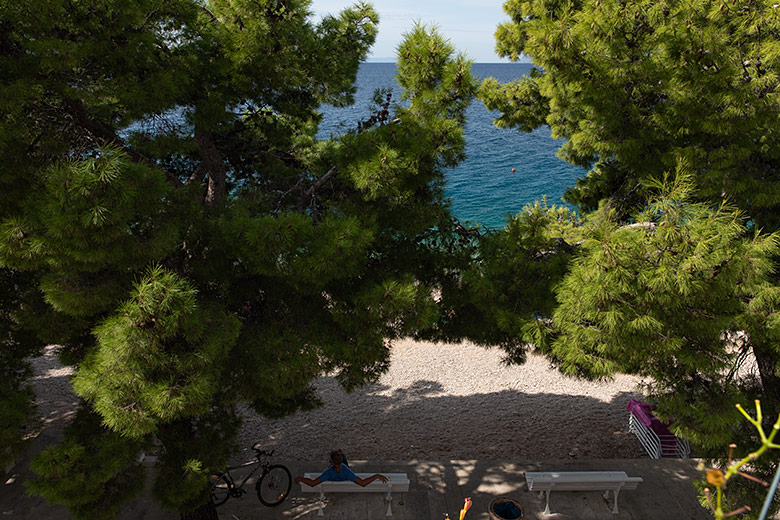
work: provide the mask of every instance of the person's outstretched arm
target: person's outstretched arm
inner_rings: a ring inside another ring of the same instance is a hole
[[[363,487],[367,486],[370,483],[377,479],[384,483],[388,482],[388,478],[385,476],[380,474],[376,474],[371,476],[364,479],[358,477],[353,481],[357,484]]]
[[[313,480],[311,479],[306,478],[302,476],[299,476],[294,479],[295,484],[296,483],[303,483],[309,486],[314,486],[318,485],[322,482],[319,477]]]

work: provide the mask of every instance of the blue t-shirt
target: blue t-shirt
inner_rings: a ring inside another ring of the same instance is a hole
[[[357,477],[355,473],[348,467],[342,463],[340,471],[337,472],[332,465],[320,475],[319,479],[324,482],[325,481],[350,481],[354,482]]]

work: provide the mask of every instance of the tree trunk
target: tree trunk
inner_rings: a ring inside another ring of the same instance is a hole
[[[124,145],[122,140],[111,126],[99,120],[90,117],[84,104],[80,99],[72,99],[67,97],[63,99],[63,105],[75,124],[100,140],[121,148],[129,157],[133,161],[147,165],[157,169],[161,168],[159,164],[136,151]],[[168,181],[175,187],[181,186],[181,181],[170,172],[166,170],[162,170],[165,174]]]
[[[180,520],[219,520],[219,516],[216,509],[211,499],[204,504],[191,512],[185,513],[181,513]]]
[[[778,355],[771,347],[760,340],[758,341],[753,340],[753,352],[755,356],[764,392],[762,400],[766,400],[768,406],[776,407],[780,400],[780,374],[778,374]]]
[[[224,163],[215,143],[211,133],[196,127],[195,132],[195,140],[198,144],[201,163],[198,168],[202,168],[202,172],[208,176],[208,183],[205,201],[207,207],[211,208],[224,197],[226,189],[226,175]]]

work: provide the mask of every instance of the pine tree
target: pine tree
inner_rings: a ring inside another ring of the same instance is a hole
[[[590,215],[582,230],[584,239],[562,282],[555,289],[557,305],[550,321],[540,321],[538,346],[563,372],[571,376],[592,379],[608,378],[619,372],[643,376],[644,393],[659,401],[658,415],[673,422],[671,429],[692,443],[700,457],[711,457],[713,466],[725,465],[726,447],[735,442],[737,456],[747,455],[746,451],[757,442],[755,430],[741,420],[735,405],[759,399],[777,400],[765,389],[759,374],[750,369],[749,355],[755,350],[757,330],[761,340],[777,341],[779,290],[773,279],[778,251],[778,232],[768,236],[747,228],[745,218],[734,207],[724,203],[719,206],[694,201],[692,176],[680,171],[675,178],[648,184],[648,189],[659,190],[632,224],[625,224],[608,205]],[[747,479],[739,479],[729,485],[728,500],[735,507],[762,503],[767,489]],[[777,469],[778,459],[772,455],[752,464],[752,473],[769,481]]]
[[[70,2],[5,2],[0,13],[0,65],[6,75],[1,86],[0,153],[5,167],[0,175],[0,266],[5,274],[3,289],[20,296],[6,301],[1,324],[16,343],[2,344],[3,369],[13,372],[43,342],[61,344],[60,358],[78,368],[73,387],[85,404],[62,443],[43,452],[34,465],[40,476],[30,487],[49,500],[66,504],[74,517],[109,518],[142,485],[136,455],[154,445],[161,453],[153,492],[162,505],[189,518],[210,517],[205,475],[222,467],[235,450],[236,404],[248,401],[258,412],[274,418],[319,404],[311,382],[325,371],[333,372],[347,391],[374,380],[388,367],[388,340],[432,326],[439,314],[431,290],[450,275],[440,244],[457,240],[443,191],[443,171],[464,158],[463,116],[475,90],[469,62],[433,30],[416,25],[399,48],[398,69],[407,103],[382,102],[373,113],[344,136],[324,141],[316,139],[321,104],[344,105],[352,101],[356,73],[376,34],[377,15],[364,2],[314,24],[307,0],[154,0]],[[39,337],[21,342],[28,325],[21,314],[38,307]],[[11,390],[23,397],[24,373],[19,371]],[[20,399],[15,415],[23,417],[27,400]],[[101,476],[83,488],[87,472]]]
[[[578,255],[555,292],[557,303],[548,331],[548,339],[539,345],[558,365],[564,373],[577,377],[604,378],[619,372],[636,374],[647,378],[645,392],[659,400],[659,414],[677,419],[674,427],[698,447],[718,451],[733,441],[733,426],[741,422],[734,404],[751,401],[760,395],[754,380],[738,372],[746,351],[735,348],[733,338],[741,330],[745,314],[765,287],[774,268],[772,258],[778,251],[778,236],[757,233],[745,239],[745,222],[737,210],[725,204],[717,207],[691,201],[691,178],[683,173],[659,186],[659,195],[649,201],[646,210],[636,216],[636,224],[625,225],[615,218],[615,211],[606,208],[590,217]]]
[[[40,353],[41,342],[34,333],[35,316],[31,311],[35,308],[39,309],[45,306],[42,300],[32,277],[25,273],[9,269],[0,269],[0,375],[0,447],[0,467],[4,467],[14,459],[27,429],[31,427],[30,420],[32,413],[32,392],[27,383],[32,370],[25,359]]]
[[[575,376],[604,377],[618,370],[654,378],[646,392],[660,396],[660,414],[678,419],[675,424],[702,452],[725,456],[723,444],[747,439],[753,433],[742,429],[733,405],[738,400],[760,396],[770,418],[780,409],[780,351],[777,333],[778,279],[772,265],[777,259],[773,233],[780,229],[780,162],[778,80],[780,39],[778,9],[772,2],[583,0],[568,2],[540,0],[509,0],[503,7],[512,20],[499,26],[496,35],[498,53],[511,59],[529,56],[535,65],[530,75],[512,84],[484,81],[479,94],[489,109],[501,110],[496,125],[529,131],[547,124],[555,137],[565,138],[559,157],[589,171],[564,197],[586,214],[585,237],[556,292],[559,300],[550,320],[539,320],[536,344],[565,372]],[[659,197],[657,179],[677,170],[678,164],[686,164],[686,177],[666,183],[676,187]],[[736,367],[751,355],[756,360],[757,378],[737,374]]]
[[[527,131],[548,123],[554,135],[568,140],[558,154],[568,162],[588,168],[590,173],[565,195],[569,201],[587,210],[595,210],[605,197],[627,217],[646,198],[640,181],[663,176],[664,172],[673,171],[681,158],[692,165],[698,196],[718,202],[726,195],[760,227],[773,230],[780,227],[777,209],[780,198],[780,185],[776,174],[780,161],[777,125],[780,89],[777,80],[780,43],[778,9],[770,2],[739,0],[730,3],[701,0],[689,2],[644,0],[631,2],[616,0],[553,2],[542,0],[513,0],[505,3],[505,10],[512,20],[499,26],[496,33],[498,53],[516,60],[522,53],[531,58],[536,67],[531,75],[507,86],[490,79],[483,84],[481,96],[489,107],[501,110],[499,126],[512,126]]]
[[[457,276],[441,284],[440,318],[435,329],[424,331],[419,336],[425,339],[457,341],[467,338],[475,343],[489,347],[498,345],[506,354],[506,363],[524,363],[530,344],[538,343],[541,334],[540,323],[552,314],[556,304],[552,291],[565,274],[576,251],[575,243],[580,239],[581,223],[573,212],[563,207],[547,206],[546,202],[537,201],[509,220],[505,228],[496,232],[478,233],[477,229],[454,249],[460,261],[455,263]]]
[[[502,112],[495,124],[529,131],[547,123],[555,136],[567,139],[558,155],[570,163],[588,168],[587,176],[564,196],[584,212],[596,211],[605,203],[614,212],[610,218],[627,225],[650,197],[650,180],[661,178],[682,162],[688,165],[693,185],[690,197],[716,208],[727,201],[743,212],[748,226],[771,233],[780,228],[780,157],[778,59],[780,14],[772,2],[656,1],[585,0],[574,2],[552,2],[544,0],[510,0],[504,7],[511,20],[497,28],[497,51],[508,58],[530,57],[537,68],[520,81],[505,85],[488,79],[479,92],[488,107]],[[756,294],[741,325],[747,349],[757,362],[768,417],[780,407],[780,347],[772,325],[777,303],[775,281]],[[664,363],[663,356],[649,362]]]

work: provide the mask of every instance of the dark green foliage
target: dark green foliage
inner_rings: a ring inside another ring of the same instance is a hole
[[[307,0],[221,0],[46,2],[4,2],[0,11],[0,64],[5,74],[0,90],[3,112],[0,121],[0,267],[24,274],[28,290],[37,297],[39,315],[48,319],[38,336],[62,346],[62,359],[77,366],[74,387],[101,421],[91,423],[100,438],[153,444],[161,453],[154,493],[164,506],[188,514],[207,500],[205,474],[220,469],[234,451],[235,406],[244,401],[274,418],[319,404],[310,383],[322,373],[333,372],[347,391],[374,380],[388,367],[388,340],[429,328],[439,317],[431,291],[453,277],[449,268],[463,257],[455,250],[441,257],[439,243],[456,240],[443,191],[443,171],[464,158],[463,117],[475,90],[469,62],[432,30],[416,26],[400,49],[399,80],[412,104],[404,108],[385,102],[384,113],[336,140],[316,141],[319,105],[351,103],[355,75],[376,35],[377,14],[364,2],[315,24]],[[84,445],[83,437],[70,433],[62,445],[41,457],[35,491],[69,505],[74,514],[102,511],[102,498],[69,500],[54,472],[45,474],[47,464],[60,468],[73,458],[77,482],[86,468],[104,475],[125,475],[127,460]],[[10,301],[11,324],[29,303]],[[14,367],[32,350],[12,351]],[[22,374],[13,391],[24,387]]]
[[[41,275],[41,287],[46,299],[56,311],[78,317],[86,317],[110,310],[116,299],[125,294],[129,280],[127,274],[171,252],[178,241],[177,230],[163,214],[163,200],[169,189],[162,174],[146,166],[128,161],[124,154],[113,148],[102,148],[96,157],[56,164],[43,173],[44,182],[40,190],[33,191],[22,207],[23,217],[12,217],[2,222],[0,252],[5,262],[26,269],[36,269]]]
[[[116,315],[106,320],[94,330],[98,345],[82,363],[73,383],[75,391],[91,403],[93,408],[103,418],[103,423],[113,431],[132,438],[141,438],[156,431],[157,425],[189,417],[197,417],[207,412],[219,388],[220,379],[240,326],[237,317],[227,315],[218,308],[198,308],[195,290],[177,276],[158,268],[152,268],[136,286],[130,300],[124,303]]]
[[[29,491],[42,495],[50,502],[67,505],[71,516],[78,520],[114,518],[121,509],[122,505],[138,493],[144,486],[144,471],[138,460],[144,442],[128,438],[105,428],[100,425],[100,417],[86,408],[81,408],[65,432],[65,440],[57,445],[46,448],[32,463],[32,468],[40,477],[27,483]]]
[[[456,339],[465,336],[482,345],[499,345],[507,352],[507,362],[523,363],[529,344],[539,342],[538,320],[553,313],[554,303],[551,293],[566,271],[574,250],[573,244],[579,229],[579,223],[574,214],[565,208],[549,207],[538,202],[510,220],[504,230],[481,237],[474,248],[472,261],[460,268],[460,276],[455,283],[443,287],[441,305],[443,309],[437,336],[447,339]]]
[[[453,60],[451,56],[456,49],[446,39],[424,26],[417,24],[413,30],[405,35],[405,39],[398,49],[397,79],[404,92],[403,97],[411,101],[410,113],[441,119],[442,124],[449,119],[462,124],[465,120],[465,110],[471,100],[473,86],[470,71],[471,62],[462,53]],[[454,127],[453,131],[459,134],[459,127]]]
[[[508,86],[488,79],[479,91],[488,108],[502,111],[496,125],[528,131],[548,124],[554,136],[567,139],[559,151],[560,158],[590,170],[564,197],[587,215],[584,240],[556,293],[559,300],[551,322],[539,319],[537,345],[568,375],[605,378],[618,370],[648,377],[647,392],[659,398],[661,416],[676,418],[675,427],[693,441],[701,453],[721,454],[729,442],[752,446],[751,431],[742,428],[732,405],[761,397],[769,416],[776,415],[780,401],[780,354],[777,322],[778,296],[775,237],[755,232],[780,229],[779,65],[780,21],[776,4],[749,0],[715,1],[509,0],[504,7],[511,20],[497,28],[497,52],[514,60],[528,55],[536,66],[530,76]],[[659,195],[657,180],[681,164],[687,165],[685,177],[672,180]],[[755,369],[747,370],[744,360],[756,359]]]
[[[153,489],[155,498],[167,509],[179,511],[193,511],[208,498],[203,495],[207,492],[207,478],[212,468],[220,468],[224,461],[238,450],[234,440],[241,423],[231,406],[216,406],[199,416],[171,422],[160,434],[159,439],[164,446],[169,447],[160,457]],[[184,443],[180,442],[180,436],[186,436],[188,440]]]
[[[675,428],[696,445],[706,449],[720,449],[732,441],[733,426],[739,422],[735,404],[749,398],[751,382],[737,373],[744,356],[730,341],[737,329],[747,301],[773,270],[771,258],[778,250],[776,235],[759,235],[743,240],[744,224],[735,210],[725,205],[715,208],[690,202],[691,186],[686,175],[680,173],[674,184],[665,186],[662,195],[649,203],[645,212],[636,216],[636,224],[622,226],[608,209],[592,216],[577,257],[556,292],[558,304],[553,315],[551,339],[539,345],[566,374],[591,378],[606,378],[616,372],[632,373],[647,377],[647,393],[659,399],[661,415],[676,417]]]
[[[30,415],[33,409],[32,393],[27,384],[31,369],[25,358],[38,354],[43,344],[34,332],[39,323],[40,317],[35,313],[45,306],[35,284],[34,278],[25,273],[10,269],[0,268],[0,375],[0,447],[0,467],[6,464],[21,441],[25,432],[30,430]]]
[[[698,196],[717,201],[725,193],[761,227],[777,228],[780,187],[776,172],[780,161],[777,122],[780,111],[778,83],[779,18],[773,3],[738,0],[734,2],[655,0],[627,2],[616,0],[553,2],[538,0],[510,0],[504,7],[513,20],[500,26],[496,34],[499,54],[515,59],[523,52],[540,69],[515,85],[502,85],[490,80],[483,85],[483,94],[490,107],[502,110],[501,124],[528,131],[546,122],[554,134],[568,140],[559,153],[566,161],[591,168],[590,174],[566,195],[584,209],[596,209],[599,199],[610,198],[612,206],[622,208],[621,217],[630,214],[639,182],[673,170],[681,157],[692,165]]]

